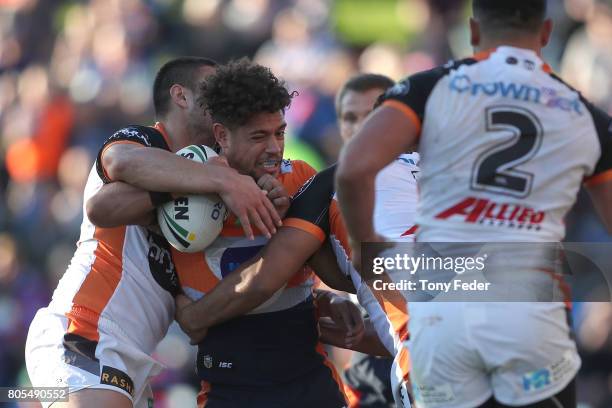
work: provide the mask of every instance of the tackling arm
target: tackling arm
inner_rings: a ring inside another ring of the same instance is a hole
[[[304,264],[308,259],[321,245],[318,239],[306,232],[292,227],[283,227],[278,232],[268,243],[257,256],[224,278],[211,292],[196,302],[190,302],[184,307],[177,306],[177,320],[185,332],[193,339],[198,339],[197,335],[207,328],[232,318],[245,314],[261,304],[281,288]]]
[[[355,288],[350,278],[343,274],[339,268],[336,256],[333,252],[331,245],[328,239],[312,257],[308,261],[308,263],[312,268],[320,279],[328,286],[334,289],[350,293],[356,293]]]
[[[121,225],[141,223],[149,214],[153,206],[148,191],[183,194],[195,194],[218,193],[227,206],[239,219],[247,237],[254,238],[252,224],[267,236],[271,236],[282,222],[273,204],[267,197],[267,191],[261,190],[250,176],[242,175],[230,167],[221,159],[211,159],[209,163],[203,164],[178,156],[162,149],[154,148],[146,148],[134,143],[114,143],[102,152],[100,159],[107,178],[113,181],[121,181],[141,190],[118,187],[97,194],[92,202],[87,204],[87,213],[91,220],[102,221],[104,225],[93,224],[100,226],[112,227]],[[121,214],[117,211],[108,212],[107,209],[119,206],[130,209],[128,213]]]
[[[199,194],[222,191],[224,182],[239,173],[225,166],[210,166],[187,159],[165,150],[156,148],[148,148],[132,143],[116,143],[109,146],[101,155],[102,165],[110,181],[121,181],[148,191],[169,192],[184,194]]]
[[[377,173],[396,158],[403,152],[408,151],[416,144],[419,132],[417,126],[405,116],[405,113],[395,107],[383,105],[372,113],[366,120],[358,133],[347,145],[343,150],[340,158],[336,176],[337,191],[341,210],[352,242],[353,258],[356,263],[360,263],[359,250],[359,242],[378,241],[373,224],[372,215],[374,207],[374,192],[375,180]]]
[[[102,228],[111,228],[123,225],[151,225],[155,219],[155,215],[153,211],[155,208],[151,200],[150,194],[146,191],[123,182],[115,182],[105,185],[94,195],[86,202],[86,213],[89,220],[95,225]]]

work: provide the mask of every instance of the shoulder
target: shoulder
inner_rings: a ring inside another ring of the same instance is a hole
[[[452,60],[445,64],[409,76],[405,78],[393,87],[388,90],[385,95],[389,96],[407,94],[412,90],[423,93],[424,92],[430,92],[441,79],[462,67],[471,65],[476,63],[478,61],[473,58],[466,58],[468,59]]]
[[[291,190],[289,194],[292,194],[310,178],[317,173],[314,168],[304,161],[298,160],[283,159],[281,165],[281,171],[280,178],[287,189]]]
[[[115,142],[124,141],[135,142],[147,147],[153,147],[162,148],[167,150],[169,149],[162,134],[157,129],[148,126],[134,125],[130,125],[115,132],[110,136],[105,144],[110,144]]]
[[[461,60],[451,61],[446,64],[421,72],[408,76],[386,91],[379,99],[377,104],[387,104],[392,105],[400,103],[409,107],[419,118],[422,122],[425,111],[425,106],[436,85],[446,76],[462,67],[476,63],[477,60],[470,58]]]

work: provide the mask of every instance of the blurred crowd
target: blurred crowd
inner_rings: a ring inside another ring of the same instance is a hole
[[[299,93],[287,114],[289,133],[285,157],[305,159],[318,169],[335,160],[341,144],[335,120],[334,97],[341,84],[356,72],[383,73],[395,79],[471,53],[466,22],[470,8],[466,0],[0,0],[0,386],[28,385],[23,358],[27,329],[36,309],[46,305],[73,252],[82,216],[82,189],[100,144],[115,130],[130,124],[153,124],[151,87],[156,70],[168,59],[182,55],[206,56],[222,62],[246,55],[267,66]],[[549,11],[555,22],[555,35],[544,57],[562,77],[600,107],[612,114],[612,0],[549,0]],[[584,363],[579,380],[579,398],[586,407],[612,407],[612,308],[609,303],[576,304],[573,318]],[[155,353],[169,368],[154,381],[158,407],[185,406],[195,398],[194,351],[175,326]],[[602,228],[583,192],[568,220],[568,241],[610,241],[610,237]]]

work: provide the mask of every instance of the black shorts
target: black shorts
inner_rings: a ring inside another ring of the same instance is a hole
[[[368,408],[395,408],[391,385],[390,375],[393,362],[393,358],[386,358],[376,357],[360,353],[356,353],[351,360],[351,366],[344,373],[344,382],[349,391],[355,397],[350,399],[351,407]]]
[[[246,407],[253,408],[346,408],[347,404],[339,384],[334,378],[331,369],[322,364],[320,367],[300,378],[294,379],[290,382],[281,384],[277,386],[245,387],[217,384],[211,385],[203,381],[202,388],[198,397],[198,408],[242,408]]]

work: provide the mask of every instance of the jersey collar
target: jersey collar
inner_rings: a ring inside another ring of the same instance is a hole
[[[498,52],[507,53],[511,51],[514,51],[522,53],[527,53],[531,54],[536,58],[542,62],[541,68],[544,72],[548,73],[552,73],[553,71],[550,65],[544,61],[537,55],[533,51],[520,48],[513,47],[507,46],[499,46],[501,47],[492,48],[478,52],[472,56],[477,61],[482,61],[487,59],[491,57],[491,55]]]
[[[161,122],[156,122],[154,126],[153,127],[161,133],[169,149],[172,150],[172,147],[168,135],[164,126]]]

